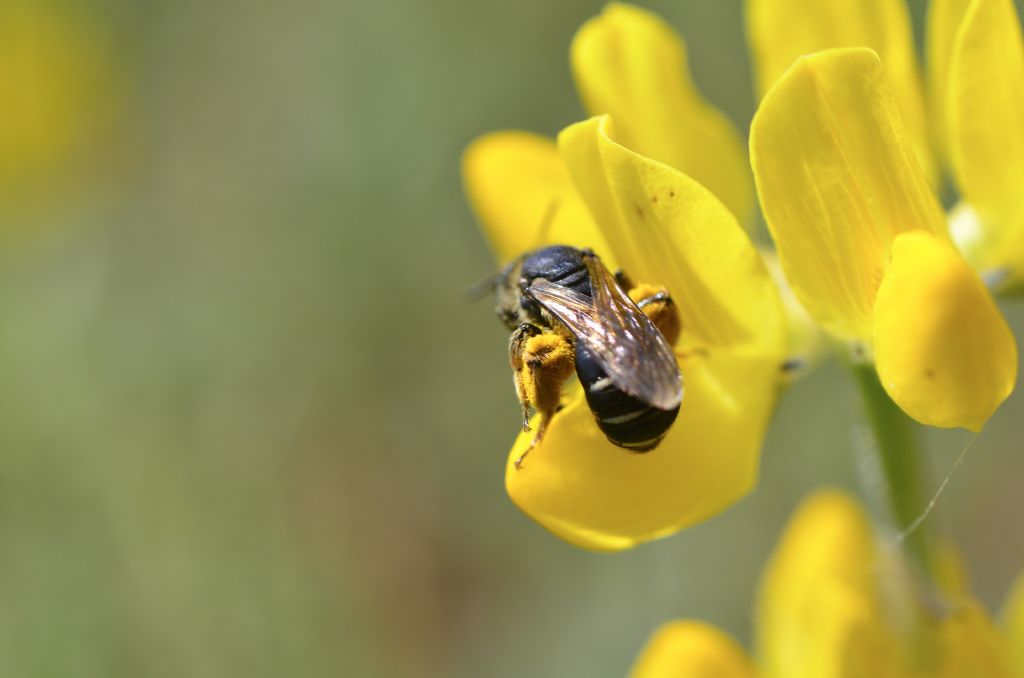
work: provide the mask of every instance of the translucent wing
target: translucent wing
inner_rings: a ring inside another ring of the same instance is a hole
[[[670,410],[679,405],[682,398],[682,379],[673,350],[662,334],[618,285],[614,278],[595,255],[587,254],[585,259],[590,277],[593,296],[589,297],[543,279],[533,280],[528,291],[534,298],[568,327],[578,341],[586,345],[614,384],[623,391],[661,409]]]

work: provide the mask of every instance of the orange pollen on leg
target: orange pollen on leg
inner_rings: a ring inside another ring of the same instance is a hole
[[[526,393],[531,403],[538,411],[552,413],[558,408],[562,385],[575,371],[575,359],[573,345],[559,334],[547,333],[530,338],[527,342],[523,352],[523,367],[520,373]]]
[[[671,299],[649,301],[660,294],[669,296],[667,288],[663,286],[641,283],[629,290],[628,295],[636,303],[641,306],[642,310],[668,341],[670,345],[675,345],[681,332],[681,323],[677,309]],[[649,302],[641,305],[645,301]]]

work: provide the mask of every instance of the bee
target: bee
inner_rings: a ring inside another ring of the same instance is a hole
[[[540,442],[560,405],[562,385],[575,370],[597,425],[611,443],[634,452],[648,452],[661,442],[676,418],[683,395],[683,381],[672,346],[681,331],[678,312],[666,288],[651,285],[634,285],[623,272],[612,275],[593,251],[565,246],[551,246],[525,253],[506,266],[494,280],[498,317],[510,329],[509,352],[516,393],[522,408],[523,431],[530,431],[529,416],[531,408],[541,415],[531,446],[514,462],[518,470],[527,454]]]

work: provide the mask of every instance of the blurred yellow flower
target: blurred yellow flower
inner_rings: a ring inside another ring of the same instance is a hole
[[[748,659],[743,650],[725,634],[695,621],[670,622],[656,631],[633,667],[632,678],[704,678],[710,676],[754,678],[836,678],[840,677],[903,678],[998,678],[1010,676],[1006,647],[983,609],[964,592],[948,585],[941,606],[929,607],[914,599],[915,590],[893,555],[876,545],[876,538],[862,509],[848,495],[835,491],[821,491],[805,501],[789,523],[763,575],[755,617],[755,660]],[[1024,638],[1019,635],[1010,641],[1019,650]]]
[[[67,3],[50,0],[0,2],[0,108],[0,211],[8,211],[38,198],[37,193],[46,193],[52,200],[51,185],[46,182],[65,169],[79,151],[90,141],[109,113],[112,72],[104,42],[94,25]]]
[[[881,383],[895,403],[913,418],[928,425],[979,430],[1013,389],[1018,364],[1014,338],[984,286],[951,245],[942,210],[915,155],[877,54],[866,48],[830,49],[798,59],[768,90],[751,125],[750,152],[759,199],[787,279],[807,311],[830,333],[873,354]]]
[[[651,638],[631,670],[632,678],[752,678],[756,675],[753,665],[737,642],[714,627],[701,622],[690,620],[682,620],[665,623]]]
[[[957,241],[975,266],[1001,284],[1018,286],[1024,283],[1024,113],[1024,50],[1019,19],[1012,0],[973,0],[969,3],[951,3],[947,1],[941,5],[966,4],[949,54],[946,78],[946,121],[952,166],[965,203],[973,213],[973,219],[957,222],[967,227],[953,230]]]

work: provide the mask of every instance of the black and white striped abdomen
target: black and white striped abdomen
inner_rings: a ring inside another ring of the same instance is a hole
[[[576,370],[590,408],[600,429],[613,444],[635,452],[646,452],[657,446],[667,433],[678,413],[679,405],[670,410],[659,409],[619,389],[601,368],[586,347],[580,342],[576,342]]]

